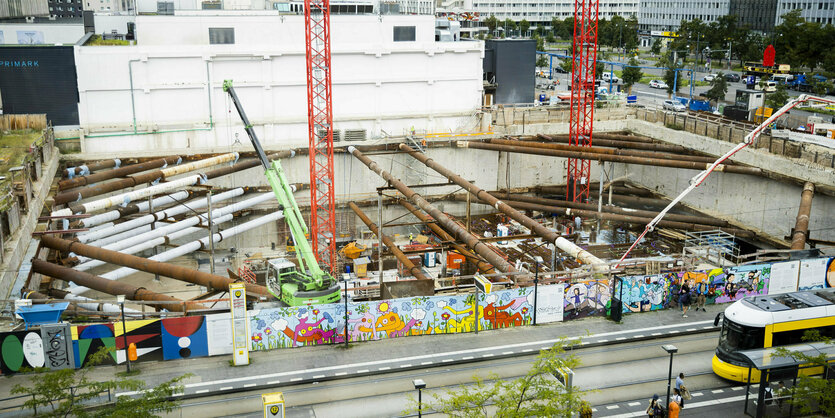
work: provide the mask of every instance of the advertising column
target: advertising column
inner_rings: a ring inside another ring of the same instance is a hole
[[[232,320],[233,348],[233,364],[236,366],[249,365],[249,360],[248,354],[249,348],[249,337],[248,322],[246,307],[246,298],[245,285],[242,283],[234,283],[229,286],[230,301]]]

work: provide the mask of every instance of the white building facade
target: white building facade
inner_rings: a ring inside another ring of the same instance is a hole
[[[808,22],[813,22],[820,23],[824,25],[829,24],[835,24],[835,0],[798,1],[796,0],[777,0],[777,9],[775,25],[781,24],[783,20],[781,16],[795,9],[801,9],[801,17]]]
[[[137,46],[76,47],[82,148],[87,152],[106,152],[109,148],[135,152],[157,148],[215,151],[238,144],[249,145],[240,120],[222,88],[223,80],[231,79],[249,117],[266,147],[305,146],[308,142],[306,72],[303,17],[251,12],[197,13],[187,16],[137,16]],[[408,16],[338,15],[331,18],[333,105],[335,140],[372,141],[409,132],[412,127],[421,132],[472,131],[479,128],[475,115],[482,101],[482,62],[484,47],[481,41],[436,42],[433,16]]]
[[[673,31],[677,30],[682,20],[688,20],[699,19],[708,24],[715,21],[721,16],[729,15],[730,0],[714,0],[710,1],[700,0],[641,0],[638,16],[639,30],[647,32],[652,31]]]
[[[467,0],[463,6],[464,9],[471,10],[479,13],[481,20],[493,15],[500,20],[510,19],[517,22],[524,19],[531,23],[533,28],[540,24],[549,27],[553,17],[562,20],[574,16],[575,8],[575,1],[559,0],[553,1],[531,0],[527,2],[519,2],[507,0]],[[598,18],[607,20],[617,15],[627,19],[632,16],[637,15],[639,6],[639,0],[602,0],[599,4]],[[451,2],[450,7],[455,8],[455,4]]]

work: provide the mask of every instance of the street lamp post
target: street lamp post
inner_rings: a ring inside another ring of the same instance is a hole
[[[676,346],[671,344],[662,345],[662,347],[666,352],[670,354],[670,362],[668,376],[667,394],[666,398],[666,402],[665,406],[669,407],[670,400],[671,384],[672,368],[673,360],[673,356],[678,350]]]
[[[128,344],[126,332],[126,327],[124,306],[125,302],[125,295],[117,295],[117,301],[120,305],[122,326],[123,330],[123,334],[124,350],[126,362],[127,373],[131,373],[131,364],[129,355],[128,350]]]
[[[533,325],[537,325],[537,309],[538,287],[538,276],[539,264],[544,261],[541,256],[534,256],[535,266],[535,274],[534,283],[535,287],[534,294],[533,319]]]
[[[422,389],[426,388],[426,383],[421,379],[414,379],[413,382],[414,387],[418,392],[418,418],[422,418]]]
[[[345,347],[348,348],[349,344],[349,338],[348,323],[349,319],[348,308],[348,281],[343,279],[343,284],[345,288],[344,293],[344,299],[345,321],[345,325],[344,329],[345,337]]]

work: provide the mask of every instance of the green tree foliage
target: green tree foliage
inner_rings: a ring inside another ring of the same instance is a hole
[[[727,82],[722,71],[711,81],[711,87],[708,91],[704,93],[704,96],[713,101],[718,102],[724,99],[728,89]]]
[[[629,61],[629,67],[624,67],[622,75],[623,84],[627,89],[627,91],[631,93],[631,89],[633,85],[639,81],[643,76],[641,69],[637,67],[639,64],[637,60],[633,56]]]
[[[598,22],[598,44],[618,48],[623,47],[627,50],[631,50],[637,47],[638,43],[637,32],[637,18],[633,16],[628,20],[616,14],[611,20],[601,19]]]
[[[573,38],[574,26],[574,18],[572,17],[566,18],[565,20],[561,20],[554,17],[551,22],[552,31],[555,36],[560,39],[565,40]]]
[[[835,396],[831,396],[835,391],[835,379],[823,379],[818,376],[809,376],[800,374],[796,385],[793,389],[792,398],[788,400],[804,416],[812,415],[817,412],[822,416],[835,416]],[[829,373],[835,373],[835,365],[826,362],[826,355],[811,356],[798,352],[788,350],[784,348],[777,348],[777,354],[781,356],[788,356],[805,363],[829,368]],[[822,335],[816,330],[811,330],[804,333],[803,341],[812,342],[822,342],[829,345],[835,344],[831,339]],[[815,412],[815,406],[819,410]]]
[[[795,68],[803,66],[812,71],[821,66],[833,68],[833,50],[832,46],[835,42],[835,28],[831,25],[824,25],[818,22],[808,22],[800,16],[800,9],[789,12],[782,16],[783,22],[775,27],[774,44],[776,52],[777,62],[790,64]]]
[[[818,96],[824,96],[830,92],[834,90],[832,82],[828,81],[819,81],[815,78],[811,78],[812,83],[811,88],[813,93]]]
[[[660,38],[655,38],[651,46],[651,50],[652,54],[657,55],[661,53],[661,49],[662,47]]]
[[[551,33],[548,33],[546,36],[546,42],[549,43],[555,43],[557,40],[555,36]]]
[[[526,19],[522,19],[518,24],[520,31],[520,36],[526,36],[529,29],[531,25]]]
[[[680,83],[677,83],[675,67],[676,68],[677,66],[673,59],[673,54],[669,51],[659,59],[658,66],[666,68],[663,75],[663,79],[667,86],[668,95],[677,92],[680,88]]]
[[[595,79],[600,79],[605,69],[605,65],[604,64],[600,62],[596,62],[595,73]]]
[[[91,379],[88,375],[93,366],[99,364],[111,355],[111,350],[103,348],[91,356],[85,366],[79,369],[72,368],[53,371],[40,371],[31,376],[29,384],[16,384],[11,390],[11,394],[24,395],[30,398],[23,404],[27,408],[31,408],[40,415],[50,417],[154,417],[158,413],[171,412],[179,406],[179,402],[168,399],[173,395],[182,391],[181,381],[191,375],[185,375],[172,379],[148,390],[143,381],[125,377],[115,380],[100,381]],[[106,399],[107,390],[112,391],[135,391],[142,394],[135,397],[121,396],[108,403]]]
[[[495,16],[491,14],[490,16],[486,18],[484,22],[488,29],[490,35],[493,35],[495,31],[499,24],[498,20]]]
[[[434,395],[433,400],[422,405],[422,412],[435,411],[449,417],[482,417],[486,416],[505,417],[517,417],[546,416],[551,417],[568,416],[579,409],[583,401],[584,392],[575,386],[568,390],[552,376],[561,372],[563,367],[576,368],[580,363],[575,356],[566,354],[562,347],[575,343],[562,340],[550,348],[541,352],[525,376],[511,380],[503,380],[493,374],[488,381],[478,376],[474,376],[474,384],[448,389],[443,395]],[[413,405],[404,414],[417,412],[417,403],[412,400]]]
[[[508,18],[503,21],[504,34],[504,38],[511,37],[516,27],[516,23],[511,19]]]
[[[776,110],[780,108],[787,103],[789,99],[789,95],[787,92],[786,86],[780,83],[777,87],[775,92],[767,94],[765,100],[766,106],[770,107]]]

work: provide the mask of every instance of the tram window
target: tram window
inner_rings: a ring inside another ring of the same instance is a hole
[[[794,330],[779,332],[774,332],[772,338],[772,346],[774,347],[787,345],[798,344],[803,343],[802,338],[807,329],[800,329],[798,330]]]
[[[745,326],[732,322],[725,318],[719,342],[719,346],[726,351],[732,351],[762,348],[764,344],[764,328],[751,327]]]

